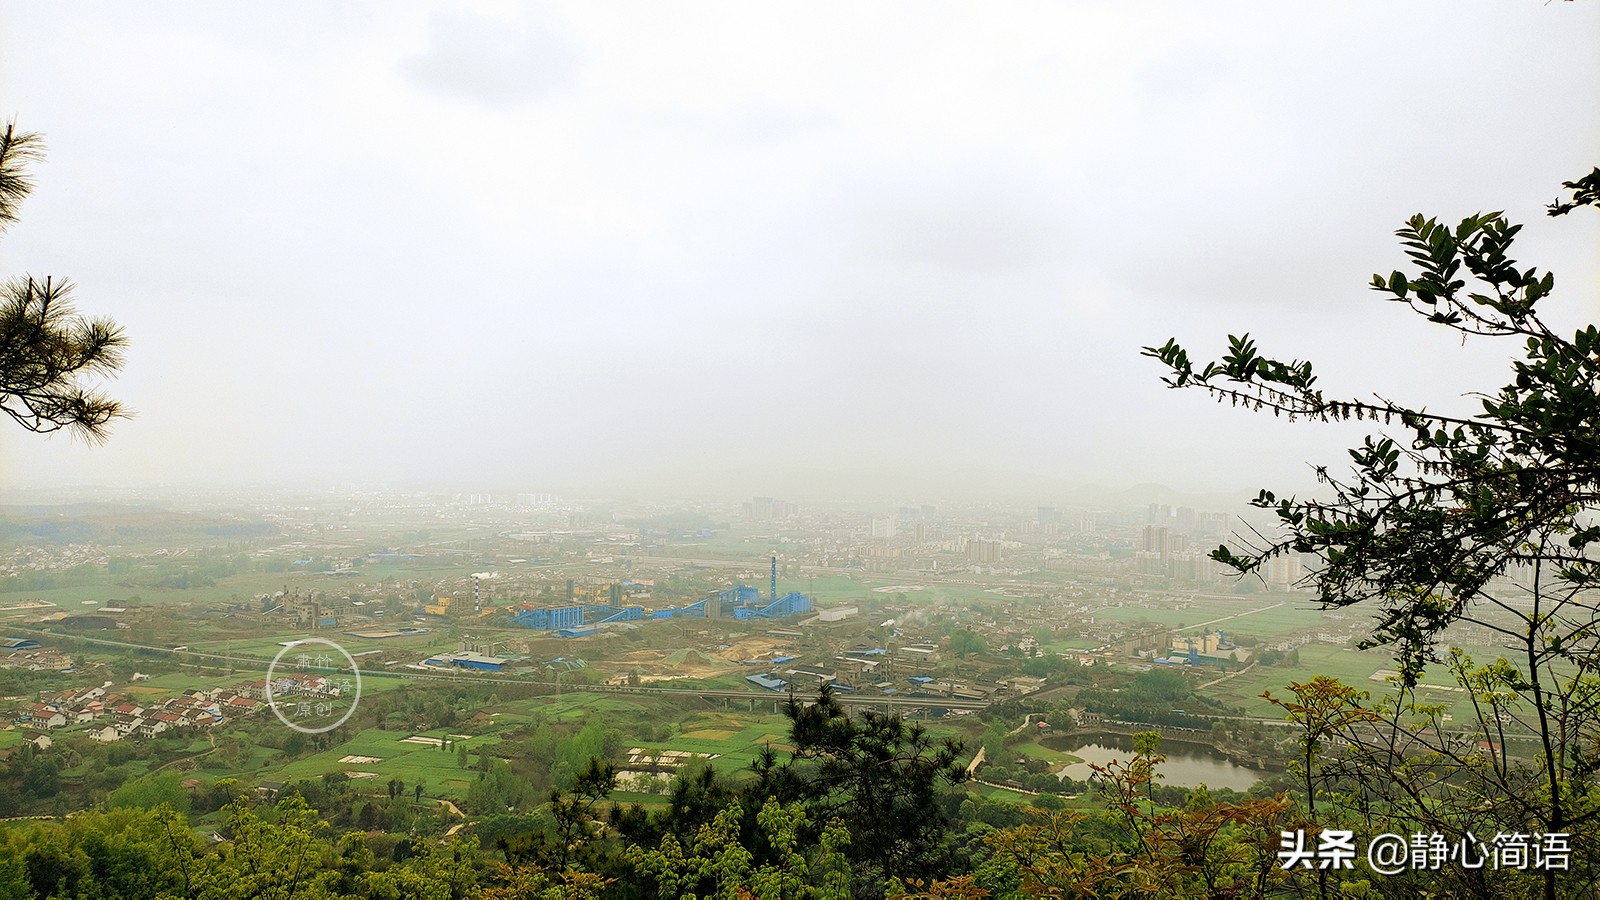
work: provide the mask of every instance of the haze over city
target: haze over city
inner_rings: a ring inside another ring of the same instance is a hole
[[[695,3],[358,0],[341,4],[0,4],[0,897],[39,900],[754,897],[823,900],[954,898],[1600,897],[1600,526],[1600,2],[1427,0],[1410,3]]]
[[[81,311],[117,320],[130,339],[126,368],[107,388],[134,412],[101,447],[0,428],[0,490],[77,485],[415,483],[475,489],[905,499],[977,494],[1038,498],[1153,481],[1200,493],[1310,484],[1309,462],[1333,462],[1366,425],[1292,426],[1166,390],[1138,348],[1176,336],[1197,353],[1220,353],[1226,333],[1250,330],[1270,353],[1317,361],[1325,388],[1471,412],[1462,391],[1498,386],[1510,347],[1457,341],[1381,304],[1364,283],[1404,261],[1391,232],[1418,210],[1448,219],[1499,208],[1525,226],[1518,257],[1558,274],[1548,317],[1563,330],[1595,312],[1577,297],[1600,281],[1593,220],[1551,226],[1542,215],[1560,183],[1587,172],[1600,134],[1600,11],[1593,4],[1435,3],[1406,5],[1154,4],[828,6],[356,5],[305,8],[8,6],[0,16],[0,113],[47,138],[36,189],[0,243],[0,273],[72,277]]]

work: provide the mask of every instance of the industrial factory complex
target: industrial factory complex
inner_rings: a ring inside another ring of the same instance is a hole
[[[513,607],[484,608],[479,589],[479,576],[473,576],[473,608],[481,619],[508,612],[512,624],[562,638],[580,638],[598,633],[605,625],[636,624],[667,619],[754,620],[785,620],[814,611],[811,596],[793,591],[778,597],[777,559],[771,558],[770,592],[765,595],[757,588],[740,584],[679,607],[656,609],[624,604],[625,584],[610,584],[603,595],[598,591],[581,601],[571,581],[568,585],[568,602],[558,605],[521,604]],[[462,650],[434,655],[412,668],[457,668],[499,672],[510,659],[469,650],[464,643]],[[452,598],[437,597],[418,609],[419,618],[445,618],[451,614]],[[385,633],[380,636],[423,633],[427,630],[411,628]]]
[[[648,610],[641,606],[620,606],[620,590],[613,591],[611,604],[575,604],[559,606],[524,607],[512,616],[512,622],[523,627],[550,632],[562,637],[581,637],[594,633],[599,626],[615,623],[694,618],[747,620],[754,619],[785,619],[812,611],[812,597],[792,591],[779,598],[777,594],[777,564],[775,556],[771,563],[771,592],[764,597],[759,589],[742,585],[718,592],[682,607]]]

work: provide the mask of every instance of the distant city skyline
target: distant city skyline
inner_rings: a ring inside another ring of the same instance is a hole
[[[532,492],[928,501],[993,495],[1031,507],[1153,482],[1193,495],[1312,488],[1310,463],[1338,465],[1369,424],[1292,425],[1166,390],[1139,348],[1175,336],[1197,353],[1221,353],[1226,333],[1250,330],[1266,352],[1318,362],[1324,389],[1471,413],[1470,392],[1507,381],[1512,341],[1461,342],[1385,305],[1363,285],[1405,260],[1391,232],[1419,210],[1448,220],[1497,208],[1526,226],[1516,257],[1558,277],[1548,319],[1563,331],[1593,317],[1600,270],[1594,217],[1544,218],[1543,204],[1600,161],[1600,9],[1593,4],[1454,2],[1316,8],[1235,3],[981,7],[935,4],[665,7],[508,3],[245,7],[9,6],[0,11],[0,113],[48,143],[19,222],[0,238],[0,274],[71,277],[82,313],[116,319],[130,337],[127,367],[108,389],[135,413],[98,448],[0,425],[0,492],[91,485],[408,484]]]

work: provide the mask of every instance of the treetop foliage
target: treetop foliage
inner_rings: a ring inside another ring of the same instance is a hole
[[[1308,361],[1284,362],[1262,353],[1248,334],[1230,337],[1223,359],[1197,366],[1175,339],[1142,350],[1170,370],[1162,380],[1172,388],[1198,388],[1225,402],[1296,419],[1326,421],[1355,419],[1402,426],[1409,438],[1378,434],[1349,451],[1353,474],[1339,477],[1322,465],[1315,469],[1318,480],[1333,489],[1333,500],[1296,500],[1263,489],[1253,504],[1276,512],[1283,532],[1276,537],[1257,535],[1243,553],[1222,545],[1212,558],[1249,573],[1276,555],[1311,554],[1323,563],[1310,579],[1325,604],[1343,606],[1374,599],[1383,609],[1372,643],[1399,647],[1405,677],[1413,682],[1441,630],[1462,619],[1497,627],[1471,614],[1491,580],[1538,565],[1569,592],[1545,613],[1558,616],[1576,592],[1596,585],[1600,564],[1589,551],[1600,536],[1590,514],[1600,500],[1600,331],[1590,324],[1568,337],[1555,332],[1537,312],[1555,288],[1554,274],[1520,266],[1510,253],[1519,228],[1497,212],[1467,216],[1452,227],[1419,213],[1396,232],[1413,269],[1373,276],[1370,288],[1435,324],[1469,336],[1521,339],[1521,356],[1512,362],[1514,379],[1493,393],[1477,394],[1482,412],[1461,419],[1380,397],[1370,400],[1324,394]],[[1572,200],[1551,205],[1551,216],[1600,203],[1600,169],[1567,185]],[[1587,622],[1552,632],[1551,653],[1573,646]]]
[[[47,433],[65,429],[94,443],[105,439],[110,422],[128,414],[119,402],[85,385],[85,379],[112,375],[121,367],[127,339],[118,325],[106,318],[84,318],[75,312],[71,298],[73,287],[68,279],[27,275],[0,282],[0,409],[29,431]],[[27,167],[43,158],[43,142],[38,134],[17,131],[14,120],[0,126],[0,233],[17,220],[17,209],[34,187]]]
[[[1372,276],[1370,288],[1435,325],[1468,337],[1515,341],[1511,380],[1496,390],[1473,394],[1481,411],[1467,417],[1446,416],[1382,397],[1371,400],[1329,396],[1318,387],[1310,362],[1283,362],[1261,353],[1247,335],[1231,337],[1224,359],[1198,366],[1175,340],[1143,351],[1167,366],[1169,387],[1201,389],[1221,401],[1296,419],[1380,421],[1402,433],[1370,435],[1349,451],[1350,475],[1314,469],[1332,499],[1281,498],[1264,489],[1253,503],[1276,514],[1278,530],[1242,536],[1239,547],[1219,546],[1211,556],[1245,574],[1275,557],[1291,555],[1313,562],[1307,581],[1326,607],[1362,605],[1376,614],[1367,646],[1393,646],[1400,669],[1394,693],[1375,704],[1330,678],[1292,685],[1294,701],[1266,696],[1303,729],[1295,771],[1302,779],[1309,823],[1324,828],[1355,822],[1367,830],[1397,827],[1457,836],[1491,825],[1502,833],[1561,834],[1577,857],[1570,871],[1541,873],[1543,897],[1593,893],[1600,850],[1600,792],[1594,748],[1600,745],[1600,614],[1595,602],[1600,572],[1600,330],[1590,323],[1564,336],[1538,314],[1556,288],[1553,274],[1519,264],[1511,255],[1519,228],[1497,212],[1467,216],[1452,227],[1419,213],[1397,231],[1409,268]],[[1442,661],[1469,703],[1465,723],[1453,723],[1445,705],[1419,699],[1416,689],[1428,663]],[[1509,653],[1480,666],[1458,646],[1442,657],[1435,649],[1457,622],[1475,625],[1474,645],[1497,644]],[[1600,206],[1600,169],[1565,185],[1571,197],[1549,205],[1551,217]],[[1469,892],[1493,895],[1483,875],[1445,873],[1443,880]],[[1506,749],[1511,740],[1535,748],[1532,759]]]

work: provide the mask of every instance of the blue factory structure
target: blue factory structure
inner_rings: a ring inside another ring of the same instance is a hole
[[[524,610],[513,617],[513,623],[529,628],[555,631],[616,622],[641,620],[645,618],[645,612],[642,606],[614,607],[607,605],[574,605],[559,607],[550,607]]]
[[[747,620],[754,619],[782,619],[812,611],[811,596],[792,591],[780,598],[777,594],[777,567],[775,555],[771,561],[771,594],[764,598],[758,588],[738,585],[682,607],[645,611],[642,606],[574,605],[526,609],[512,618],[515,624],[538,630],[556,631],[559,636],[583,636],[593,633],[595,626],[618,622],[696,618]]]
[[[457,651],[437,655],[424,660],[423,665],[430,667],[452,667],[497,672],[502,671],[507,659],[500,657],[495,657],[468,651]]]

